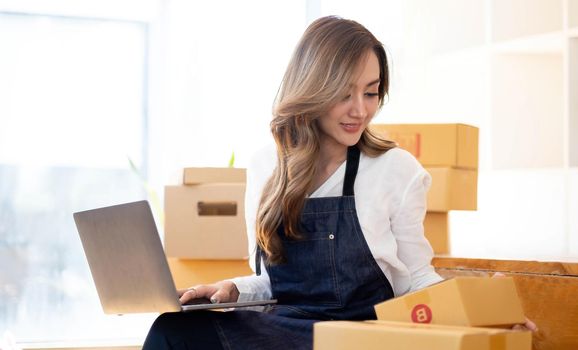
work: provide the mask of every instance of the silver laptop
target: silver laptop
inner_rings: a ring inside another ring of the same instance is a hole
[[[149,204],[146,200],[74,213],[74,218],[104,312],[108,314],[125,314],[129,313],[185,311],[211,309],[233,308],[274,304],[277,300],[267,300],[214,304],[205,299],[194,300],[190,305],[181,305]]]

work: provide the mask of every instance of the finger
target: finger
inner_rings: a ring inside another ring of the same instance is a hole
[[[178,289],[177,292],[178,296],[180,297],[191,288],[186,288],[188,289]]]
[[[185,290],[184,290],[179,299],[182,305],[198,297],[198,292],[197,288],[199,287],[192,287]]]
[[[527,329],[526,328],[525,326],[520,324],[515,324],[517,325],[512,326],[512,330],[522,331]]]
[[[524,325],[526,328],[533,332],[537,332],[538,331],[538,327],[537,326],[534,322],[527,318],[526,317],[526,321]]]
[[[212,303],[229,302],[234,302],[238,301],[239,296],[239,292],[236,286],[233,282],[229,281],[223,281],[216,284],[219,288],[215,292],[210,298]]]
[[[182,304],[186,303],[194,299],[200,299],[204,298],[207,299],[215,293],[219,288],[215,285],[198,285],[188,289],[180,298]]]
[[[212,284],[210,285],[203,285],[195,286],[196,292],[196,298],[204,298],[209,299],[214,293],[218,291],[219,288],[218,285]]]
[[[226,289],[222,288],[219,288],[214,294],[210,296],[210,299],[211,303],[215,303],[228,302],[230,301],[230,294]]]

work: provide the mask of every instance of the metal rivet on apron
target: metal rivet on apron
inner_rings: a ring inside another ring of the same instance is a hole
[[[331,232],[329,235],[329,239],[333,240],[334,238],[334,236]]]

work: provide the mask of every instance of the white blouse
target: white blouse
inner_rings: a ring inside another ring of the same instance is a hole
[[[392,286],[396,296],[428,286],[442,280],[431,265],[433,250],[424,235],[423,221],[426,213],[426,195],[431,183],[431,177],[427,172],[410,153],[399,148],[395,148],[378,157],[374,158],[361,154],[358,172],[354,187],[357,214],[365,238],[374,258]],[[276,165],[276,154],[274,144],[256,152],[247,170],[247,182],[245,198],[245,215],[247,227],[250,262],[251,268],[255,272],[255,219],[261,193]],[[232,278],[240,293],[239,301],[244,301],[271,298],[271,284],[266,269],[262,263],[261,274]],[[322,197],[341,196],[345,171],[344,163],[309,197]]]

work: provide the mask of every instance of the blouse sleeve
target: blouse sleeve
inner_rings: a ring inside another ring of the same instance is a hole
[[[256,234],[256,216],[259,202],[265,183],[271,175],[274,168],[275,158],[271,158],[271,153],[268,149],[264,149],[256,153],[247,170],[247,178],[245,196],[245,217],[248,241],[249,263],[251,268],[255,273]],[[256,274],[231,279],[235,284],[240,293],[239,302],[245,301],[270,299],[272,295],[270,281],[266,268],[262,261],[261,266],[261,275],[257,276]]]
[[[423,222],[425,217],[426,209],[427,192],[431,184],[431,176],[419,165],[419,170],[410,181],[402,196],[399,208],[392,216],[391,221],[392,232],[397,242],[398,248],[397,254],[399,259],[405,264],[409,271],[411,278],[411,284],[409,292],[420,289],[443,280],[435,271],[431,263],[433,256],[433,250],[424,235],[424,231]]]

